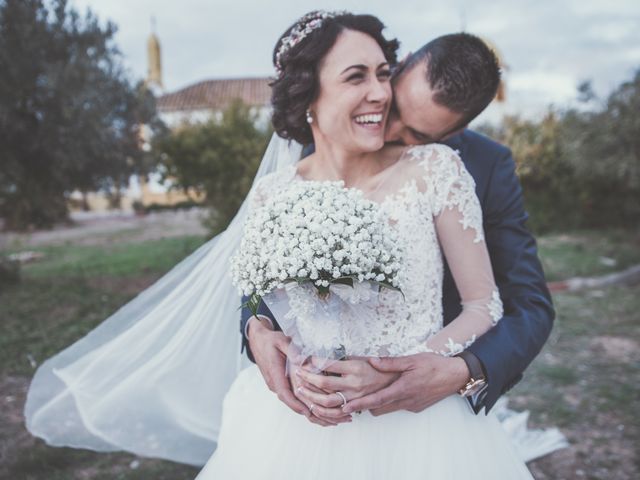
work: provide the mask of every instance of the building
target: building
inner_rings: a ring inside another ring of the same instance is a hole
[[[213,117],[219,117],[226,108],[235,100],[240,100],[256,112],[261,122],[268,121],[270,113],[270,100],[271,90],[268,84],[269,78],[234,78],[232,79],[216,79],[202,81],[185,87],[175,92],[162,95],[157,99],[157,106],[160,117],[169,128],[176,128],[185,123],[199,123],[207,121]]]
[[[157,97],[157,106],[160,119],[171,129],[177,129],[184,125],[202,123],[214,118],[219,118],[224,110],[235,100],[239,99],[256,113],[259,122],[266,124],[271,116],[270,99],[271,91],[268,77],[248,78],[224,78],[199,81],[173,92],[166,92],[162,77],[161,45],[152,25],[152,31],[147,42],[148,67],[145,85]],[[128,189],[122,195],[122,209],[130,210],[135,203],[147,207],[151,205],[175,205],[183,202],[200,201],[204,198],[201,192],[170,189],[170,182],[161,184],[159,175],[151,175],[147,178],[132,178]],[[86,202],[91,210],[103,211],[109,209],[109,200],[103,192],[91,192],[83,198],[80,192],[73,192],[72,197],[72,208],[76,208]],[[149,148],[149,140],[144,133],[141,142],[144,148]]]

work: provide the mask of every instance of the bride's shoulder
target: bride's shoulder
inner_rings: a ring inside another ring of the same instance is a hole
[[[409,161],[437,163],[460,163],[460,158],[458,152],[446,145],[437,143],[431,143],[433,144],[421,145],[416,145],[408,147],[405,154]]]
[[[296,173],[296,165],[288,165],[286,166],[262,176],[255,181],[254,185],[254,189],[264,190],[273,188],[287,183],[295,177]]]
[[[433,143],[435,144],[405,146],[401,147],[395,146],[388,147],[387,155],[396,155],[398,159],[398,171],[413,178],[418,178],[424,176],[425,174],[429,176],[440,171],[448,171],[459,170],[464,167],[460,158],[457,152],[446,145]]]
[[[250,193],[250,203],[252,207],[257,207],[263,205],[270,196],[283,190],[292,181],[296,174],[296,165],[289,165],[272,172],[271,172],[255,180]]]

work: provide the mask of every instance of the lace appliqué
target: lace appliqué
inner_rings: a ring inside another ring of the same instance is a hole
[[[449,337],[446,344],[444,346],[447,348],[440,350],[435,350],[428,347],[428,352],[437,354],[448,357],[457,355],[472,345],[477,340],[477,335],[473,334],[470,339],[465,341],[464,343],[460,343]],[[490,300],[481,307],[486,310],[491,320],[491,325],[494,326],[500,321],[503,315],[503,305],[497,288],[492,291]]]
[[[408,153],[424,168],[425,172],[424,180],[427,186],[427,192],[433,192],[433,213],[436,217],[445,209],[457,209],[461,214],[460,223],[464,230],[472,227],[475,231],[474,243],[478,243],[484,240],[484,233],[482,225],[482,211],[475,190],[475,182],[464,166],[457,153],[443,145],[413,146]]]
[[[249,209],[253,210],[265,205],[267,199],[272,195],[285,189],[295,175],[296,171],[295,165],[291,165],[283,169],[266,175],[258,180],[253,186],[248,196]]]
[[[504,314],[503,305],[498,289],[494,289],[492,293],[491,301],[487,305],[488,310],[492,320],[492,325],[496,325],[500,321]]]
[[[428,348],[425,350],[429,353],[434,353],[442,356],[449,357],[454,356],[460,353],[465,350],[473,344],[476,340],[476,336],[475,333],[472,337],[463,344],[456,342],[450,337],[445,345],[446,350],[435,350]]]
[[[428,340],[443,328],[442,288],[444,272],[443,254],[438,239],[436,223],[438,215],[446,209],[456,209],[460,214],[461,229],[473,228],[475,243],[483,241],[482,214],[475,190],[475,183],[454,151],[443,145],[413,146],[406,151],[393,175],[387,178],[386,189],[380,189],[369,197],[378,203],[388,216],[397,233],[403,256],[399,279],[403,296],[383,288],[364,316],[362,304],[325,316],[324,307],[311,301],[303,288],[289,297],[299,312],[297,328],[301,344],[318,349],[333,349],[339,344],[349,356],[399,356],[430,352],[446,356],[454,355],[469,347],[491,322],[496,323],[501,317],[501,304],[497,291],[482,304],[483,319],[468,335],[456,336],[454,332],[444,337],[438,346],[428,345]],[[305,181],[297,177],[295,166],[264,177],[254,188],[252,202],[259,204],[271,193],[287,187],[291,181]],[[346,304],[366,302],[368,293],[365,289],[332,292],[344,298]]]

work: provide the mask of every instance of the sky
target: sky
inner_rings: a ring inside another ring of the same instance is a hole
[[[146,43],[151,30],[151,17],[155,18],[155,31],[161,43],[163,78],[166,91],[171,92],[205,79],[267,76],[272,75],[271,55],[274,44],[283,31],[301,15],[313,9],[344,10],[377,15],[387,26],[386,34],[401,40],[401,55],[414,50],[439,35],[464,30],[487,39],[497,47],[506,65],[507,102],[490,108],[479,120],[492,120],[505,113],[516,113],[526,117],[538,117],[552,104],[560,109],[575,102],[577,84],[591,79],[596,92],[604,98],[622,81],[629,79],[640,66],[640,2],[636,0],[499,0],[490,1],[450,0],[445,1],[421,0],[316,1],[300,0],[244,1],[238,0],[71,0],[70,4],[82,11],[89,7],[102,21],[111,20],[119,26],[116,41],[133,78],[145,78],[147,69]]]

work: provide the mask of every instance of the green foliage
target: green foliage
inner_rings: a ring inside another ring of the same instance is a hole
[[[562,141],[559,132],[561,121],[555,113],[549,112],[540,122],[524,120],[514,116],[506,116],[499,128],[486,127],[482,129],[485,133],[511,148],[517,165],[517,173],[522,183],[527,209],[530,214],[530,227],[537,232],[552,230],[555,225],[562,225],[564,229],[576,227],[576,215],[569,215],[574,206],[573,199],[576,195],[573,168],[564,161]]]
[[[573,109],[566,112],[563,121],[562,133],[567,163],[575,169],[577,179],[583,184],[581,191],[580,201],[586,226],[637,224],[640,217],[640,118],[640,69],[632,79],[621,84],[598,109],[584,112]]]
[[[153,151],[162,165],[164,177],[172,182],[175,188],[192,189],[206,193],[206,204],[211,208],[210,226],[215,234],[226,227],[237,211],[250,188],[251,183],[266,147],[270,132],[261,130],[256,126],[257,118],[246,105],[236,100],[219,118],[200,125],[187,125],[175,132],[156,138],[153,145]]]
[[[120,55],[112,41],[117,27],[108,22],[103,28],[90,10],[83,18],[63,0],[0,0],[0,131],[0,212],[9,228],[47,227],[67,217],[67,196],[75,189],[86,191],[101,189],[116,191],[127,182],[130,174],[143,171],[148,160],[139,147],[141,124],[149,124],[152,130],[158,128],[153,97],[144,88],[131,86],[120,63]]]
[[[640,117],[640,70],[632,80],[623,83],[600,105],[596,105],[597,101],[589,83],[579,86],[579,99],[592,105],[590,109],[574,108],[563,111],[549,111],[541,121],[524,120],[517,117],[506,117],[499,127],[480,127],[486,134],[511,147],[516,161],[532,228],[538,232],[586,227],[637,226],[640,218]]]

